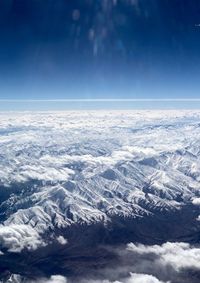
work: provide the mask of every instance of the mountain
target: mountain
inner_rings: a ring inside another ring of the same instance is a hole
[[[195,244],[199,242],[200,222],[200,145],[200,111],[193,111],[71,111],[67,112],[46,112],[0,113],[0,252],[0,271],[5,274],[7,270],[27,276],[35,276],[39,271],[41,276],[50,275],[50,268],[62,274],[64,269],[58,258],[63,258],[64,266],[68,268],[68,273],[74,275],[76,271],[72,258],[83,254],[94,259],[104,266],[114,254],[107,251],[104,259],[100,256],[106,251],[98,245],[118,245],[130,242],[138,242],[146,244],[161,244],[167,241],[185,241]],[[84,259],[80,268],[80,274],[88,267]],[[49,263],[46,256],[56,259]],[[66,254],[70,259],[66,264]],[[91,250],[88,255],[86,249]],[[26,264],[32,265],[30,269]]]

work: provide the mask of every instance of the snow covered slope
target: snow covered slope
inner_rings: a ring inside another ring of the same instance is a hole
[[[25,248],[30,249],[36,249],[47,244],[43,238],[45,232],[59,228],[66,228],[75,223],[85,223],[90,224],[99,222],[108,223],[114,215],[126,217],[139,218],[154,214],[158,212],[178,210],[186,204],[196,205],[200,195],[200,111],[87,111],[78,112],[14,113],[0,113],[0,120],[0,236],[1,247],[13,252],[18,252]],[[56,241],[66,245],[67,240],[60,235]]]

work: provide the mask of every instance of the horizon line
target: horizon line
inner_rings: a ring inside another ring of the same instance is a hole
[[[132,98],[123,99],[121,98],[117,99],[111,98],[99,98],[95,99],[87,98],[85,99],[79,98],[77,99],[0,99],[0,102],[200,102],[200,98],[165,98],[161,99],[157,98],[140,98],[142,99]]]

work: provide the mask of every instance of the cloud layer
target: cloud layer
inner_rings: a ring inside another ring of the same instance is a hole
[[[118,248],[117,251],[121,260],[121,264],[116,265],[114,269],[110,269],[108,268],[103,270],[96,276],[104,279],[95,278],[92,280],[84,279],[80,279],[80,283],[173,283],[177,282],[186,283],[195,283],[199,282],[200,276],[200,247],[191,245],[187,243],[177,242],[168,242],[161,245],[155,245],[149,246],[147,245],[130,243],[124,248]]]
[[[101,280],[84,280],[80,282],[82,283],[166,283],[164,282],[159,280],[155,277],[151,275],[145,274],[130,273],[130,276],[119,281]]]
[[[60,275],[53,275],[49,278],[51,279],[42,279],[36,283],[67,283],[67,278],[64,277]],[[33,281],[32,283],[34,283]]]
[[[150,246],[139,244],[130,243],[124,247],[120,247],[114,250],[120,255],[120,263],[115,264],[115,268],[105,268],[101,270],[97,270],[93,273],[88,272],[87,277],[85,276],[74,278],[69,278],[59,275],[53,275],[49,278],[43,278],[33,282],[20,280],[19,283],[23,282],[30,283],[109,283],[175,283],[179,282],[184,283],[198,283],[200,278],[200,248],[198,247],[192,246],[186,243],[174,243],[168,242],[161,245],[154,245]]]
[[[36,230],[35,230],[31,227],[27,225],[17,225],[3,226],[4,225],[0,226],[0,245],[2,248],[6,248],[10,252],[20,252],[25,248],[29,250],[34,250],[41,246],[44,246],[45,244]]]
[[[154,263],[158,266],[162,266],[167,267],[169,266],[178,272],[182,270],[183,269],[195,269],[200,270],[200,248],[192,247],[187,243],[172,243],[168,242],[160,246],[158,245],[150,246],[140,245],[142,244],[137,245],[130,243],[127,248],[129,252],[130,251],[136,254],[146,256],[150,256]]]

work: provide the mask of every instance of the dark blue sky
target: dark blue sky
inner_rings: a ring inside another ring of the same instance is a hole
[[[25,99],[98,98],[195,98],[200,97],[200,0],[44,0],[0,0],[0,99]]]

